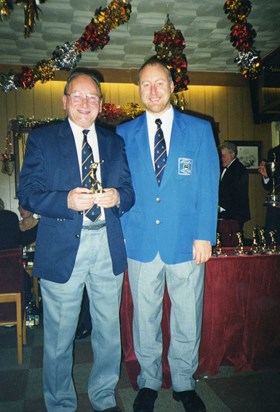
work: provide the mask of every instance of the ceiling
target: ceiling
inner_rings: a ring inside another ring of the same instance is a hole
[[[155,53],[153,41],[154,32],[160,30],[165,23],[167,14],[177,30],[181,30],[186,42],[185,54],[188,62],[188,71],[231,72],[239,73],[239,67],[234,61],[238,51],[229,42],[230,29],[233,23],[228,20],[223,8],[225,0],[131,0],[132,13],[129,22],[110,32],[110,42],[101,50],[92,52],[88,51],[84,52],[78,65],[98,68],[117,68],[129,69],[138,68],[147,58]],[[47,0],[39,6],[42,11],[29,38],[25,39],[23,33],[24,15],[22,7],[15,6],[9,18],[0,23],[0,47],[1,65],[33,65],[43,59],[50,59],[55,48],[67,42],[72,43],[79,39],[84,29],[95,14],[95,10],[100,7],[105,8],[110,1],[102,0]],[[254,45],[263,58],[280,45],[280,0],[251,0],[252,8],[247,20],[254,28],[257,34]]]

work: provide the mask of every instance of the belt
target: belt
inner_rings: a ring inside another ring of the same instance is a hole
[[[89,225],[84,225],[83,224],[82,229],[91,230],[99,230],[104,227],[106,226],[106,222],[104,221],[102,222],[96,222]]]

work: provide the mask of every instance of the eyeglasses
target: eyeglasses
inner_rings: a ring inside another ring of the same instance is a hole
[[[70,97],[72,102],[75,103],[81,103],[86,97],[87,103],[94,105],[92,104],[98,104],[101,97],[102,96],[97,96],[99,95],[89,93],[85,95],[79,92],[75,92],[68,94],[66,92],[66,95]]]

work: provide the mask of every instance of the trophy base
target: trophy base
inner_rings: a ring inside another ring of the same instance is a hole
[[[266,206],[270,206],[280,208],[280,197],[278,193],[277,195],[271,194],[266,197],[264,205]]]

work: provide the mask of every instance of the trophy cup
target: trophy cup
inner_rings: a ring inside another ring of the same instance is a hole
[[[98,180],[96,175],[99,164],[103,163],[103,161],[99,163],[97,162],[93,162],[90,166],[90,175],[92,184],[91,185],[91,191],[94,193],[101,193],[104,191],[103,188],[102,183]]]
[[[275,183],[275,177],[276,171],[279,171],[279,162],[276,162],[276,156],[274,152],[273,154],[273,161],[271,162],[267,162],[266,164],[266,168],[268,176],[272,181],[272,190],[270,194],[266,196],[265,203],[265,205],[267,205],[275,207],[280,207],[280,195],[276,194]]]

